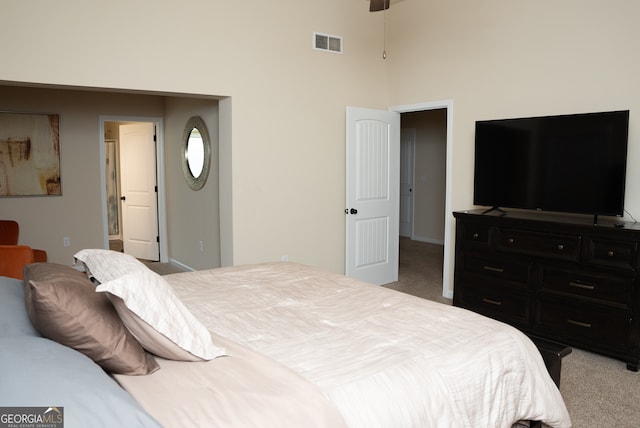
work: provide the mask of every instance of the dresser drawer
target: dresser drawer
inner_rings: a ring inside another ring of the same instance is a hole
[[[540,268],[542,289],[546,291],[551,291],[584,298],[600,300],[609,303],[631,307],[634,278],[632,274],[615,276],[608,272],[606,274],[584,269],[578,270],[566,269],[542,265]]]
[[[543,298],[539,300],[536,321],[536,328],[555,336],[561,336],[575,338],[576,340],[590,342],[600,347],[610,346],[622,349],[627,346],[627,341],[630,323],[629,312],[619,309],[609,309],[592,305],[576,305],[564,300],[552,300]]]
[[[579,261],[581,237],[573,234],[573,236],[524,231],[513,229],[498,229],[497,236],[497,248],[502,251],[545,257],[545,258],[578,262]]]
[[[479,253],[465,253],[463,260],[463,267],[464,272],[477,274],[502,280],[519,282],[525,284],[527,283],[531,266],[531,261],[522,259],[514,259],[498,257],[494,254],[489,257],[484,257]]]
[[[490,226],[485,224],[470,223],[462,225],[462,242],[465,244],[475,246],[479,245],[487,247],[489,246],[489,242]]]
[[[526,292],[494,285],[477,281],[473,281],[473,283],[465,283],[464,279],[461,281],[464,291],[460,302],[462,306],[473,311],[502,321],[521,324],[528,324],[530,315],[530,298]]]
[[[618,267],[631,269],[635,267],[637,251],[637,244],[633,242],[593,239],[589,237],[588,242],[588,253],[587,258],[589,263],[596,265]]]

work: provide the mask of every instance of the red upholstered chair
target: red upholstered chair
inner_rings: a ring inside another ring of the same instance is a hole
[[[0,220],[0,245],[18,245],[19,230],[19,226],[17,222],[13,220]],[[32,249],[35,262],[47,262],[47,255],[46,251],[37,249]]]
[[[4,276],[19,279],[23,279],[23,270],[25,266],[34,262],[34,254],[31,248],[27,246],[13,245],[0,245],[0,276]]]
[[[0,220],[0,245],[18,245],[19,230],[19,226],[17,222],[12,220]]]
[[[33,254],[35,263],[36,262],[47,262],[47,252],[43,250],[36,249],[32,249]]]

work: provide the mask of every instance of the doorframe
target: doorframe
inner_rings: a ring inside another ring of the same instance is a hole
[[[411,156],[410,160],[411,168],[411,192],[411,197],[410,229],[409,238],[413,240],[414,238],[414,224],[415,202],[415,192],[413,191],[415,188],[415,158],[416,132],[416,128],[405,128],[404,132],[410,131],[412,133],[411,148]],[[400,133],[401,133],[400,140],[401,147],[400,150],[400,154],[401,160],[403,155],[402,146],[402,140],[403,130],[401,126]],[[400,168],[400,173],[402,173],[402,168]],[[400,194],[400,198],[403,196]],[[402,204],[402,200],[400,203]]]
[[[441,109],[446,109],[446,163],[445,186],[445,228],[444,249],[443,272],[443,284],[442,295],[447,298],[453,298],[453,281],[454,263],[452,242],[454,229],[453,217],[451,205],[452,195],[452,157],[453,99],[437,101],[395,106],[389,108],[389,110],[399,113],[405,113],[432,110]]]
[[[109,249],[109,241],[106,196],[106,165],[105,140],[105,122],[136,122],[153,123],[156,128],[156,177],[158,189],[157,194],[157,209],[160,262],[165,263],[169,262],[168,254],[166,204],[166,195],[163,126],[163,117],[120,116],[102,115],[99,117],[100,149],[100,168],[102,219],[103,233],[103,244],[105,249]]]

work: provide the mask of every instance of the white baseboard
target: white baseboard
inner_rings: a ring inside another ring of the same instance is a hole
[[[196,270],[174,259],[169,259],[169,262],[187,271],[194,271]]]

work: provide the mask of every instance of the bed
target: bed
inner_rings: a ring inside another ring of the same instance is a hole
[[[115,380],[131,400],[129,405],[140,426],[308,427],[512,427],[538,421],[552,427],[570,427],[571,422],[560,393],[547,372],[542,359],[533,342],[512,327],[459,308],[436,303],[297,263],[268,263],[157,276],[140,264],[103,250],[85,250],[77,255],[97,285],[95,294],[106,295],[129,332],[143,348],[143,361],[151,355],[154,366],[145,373],[112,373],[108,380]],[[25,275],[25,290],[37,282],[32,275]],[[185,327],[181,333],[170,330],[183,322]],[[65,406],[68,416],[74,407],[72,401]],[[180,344],[180,333],[188,339],[186,344]],[[159,321],[144,312],[155,311]],[[184,318],[173,319],[175,313],[183,314]],[[0,399],[6,396],[0,385]],[[168,337],[169,343],[157,344]]]

